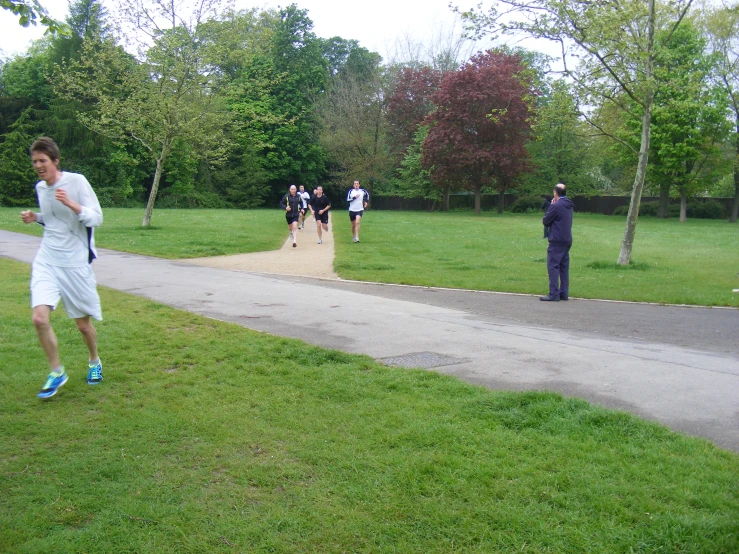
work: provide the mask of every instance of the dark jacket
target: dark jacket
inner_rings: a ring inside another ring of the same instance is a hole
[[[297,193],[292,197],[289,192],[280,200],[280,207],[285,211],[289,202],[291,209],[290,213],[286,211],[287,214],[298,216],[303,209],[301,197]]]
[[[572,232],[571,234],[574,205],[570,199],[563,195],[556,203],[552,203],[545,215],[542,222],[544,226],[551,226],[548,238],[550,243],[568,245],[572,245]]]

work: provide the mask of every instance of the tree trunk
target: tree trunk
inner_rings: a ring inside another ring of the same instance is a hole
[[[735,192],[729,220],[731,222],[736,224],[737,220],[739,209],[739,168],[735,168],[734,180],[735,182]]]
[[[660,195],[659,206],[657,214],[657,217],[662,218],[667,218],[669,214],[669,190],[670,188],[668,184],[662,184],[660,187]]]
[[[649,84],[644,99],[641,142],[637,169],[621,248],[617,264],[624,266],[629,264],[632,250],[641,198],[646,174],[649,150],[652,113],[654,94],[654,85],[652,81],[653,74],[654,52],[653,48],[654,42],[655,20],[655,0],[649,0],[648,38],[646,67],[645,76]]]
[[[148,200],[142,225],[144,227],[150,226],[152,214],[162,173],[164,158],[163,160],[164,152],[162,152],[160,156],[157,158],[156,169],[151,191]]]
[[[739,210],[739,113],[737,113],[737,132],[735,138],[735,144],[736,152],[735,156],[734,173],[735,192],[730,214],[729,221],[736,224]]]
[[[505,190],[499,192],[498,197],[497,212],[498,214],[502,214],[504,210],[505,198]]]
[[[442,211],[447,211],[447,213],[450,209],[450,184],[449,186],[448,184],[444,186],[443,195],[443,202]]]
[[[686,221],[687,217],[687,194],[686,187],[682,186],[680,189],[680,214],[679,221],[682,222]]]
[[[477,184],[476,183],[474,191],[475,197],[475,214],[480,214],[481,208],[481,185]]]

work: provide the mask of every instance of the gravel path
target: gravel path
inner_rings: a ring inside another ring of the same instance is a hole
[[[333,271],[334,252],[333,221],[329,221],[329,232],[323,232],[323,244],[318,244],[317,228],[314,217],[309,217],[306,221],[304,229],[298,231],[298,246],[293,248],[289,236],[281,249],[272,251],[233,255],[187,259],[180,261],[201,266],[240,271],[265,274],[274,274],[290,276],[313,277],[333,279],[338,279],[338,275]]]

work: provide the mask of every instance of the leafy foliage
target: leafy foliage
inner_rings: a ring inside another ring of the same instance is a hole
[[[480,210],[480,197],[483,186],[493,186],[500,191],[514,188],[518,177],[528,168],[529,155],[525,147],[530,131],[530,99],[534,94],[531,83],[519,56],[491,51],[474,56],[460,71],[445,75],[437,92],[433,94],[432,100],[438,108],[424,120],[431,127],[423,144],[423,164],[431,170],[431,177],[436,183],[457,182],[464,188],[475,192],[477,214]]]

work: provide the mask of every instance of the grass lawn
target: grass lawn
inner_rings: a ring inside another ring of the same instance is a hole
[[[378,282],[537,294],[547,293],[546,241],[541,238],[541,215],[448,213],[369,211],[364,218],[360,244],[352,244],[348,217],[343,209],[332,215],[336,249],[335,270],[342,278]],[[641,218],[638,224],[632,263],[627,269],[616,265],[626,218],[576,213],[573,231],[575,243],[571,252],[571,296],[664,303],[739,307],[739,294],[731,292],[739,286],[739,228],[724,221],[690,220],[682,224],[673,219]],[[98,246],[129,252],[168,258],[188,258],[279,249],[288,233],[280,210],[154,210],[153,229],[140,228],[142,209],[105,209],[105,224],[95,233]],[[41,226],[20,223],[18,208],[0,208],[0,228],[41,235]]]
[[[152,218],[152,226],[148,228],[141,227],[144,209],[105,208],[104,213],[104,223],[95,233],[96,245],[104,248],[171,259],[202,257],[272,250],[280,248],[288,234],[284,216],[280,212],[273,210],[195,210],[155,209]],[[26,225],[21,222],[19,215],[23,208],[0,208],[0,228],[11,231],[20,232],[42,236],[42,227],[36,224]]]
[[[431,372],[384,368],[368,358],[321,349],[168,308],[148,300],[101,289],[105,320],[98,325],[105,380],[100,386],[85,385],[86,353],[74,325],[61,311],[53,319],[70,379],[55,397],[45,403],[35,397],[47,372],[30,320],[27,265],[0,258],[0,386],[4,396],[0,408],[0,552],[71,552],[110,553],[297,552],[448,553],[453,552],[608,553],[633,552],[736,553],[739,549],[739,457],[702,440],[676,434],[659,425],[549,393],[496,393]],[[367,243],[382,220],[380,214],[367,225]]]
[[[547,241],[542,238],[541,215],[499,214],[486,213],[479,217],[467,212],[443,213],[368,211],[363,219],[360,244],[352,244],[348,221],[339,221],[335,228],[336,257],[335,269],[342,278],[390,283],[541,294],[548,293],[546,258]],[[739,295],[731,290],[739,287],[739,227],[725,221],[693,220],[681,223],[674,219],[641,218],[638,222],[631,266],[623,268],[616,265],[626,218],[575,213],[570,274],[570,294],[576,297],[668,303],[726,306],[739,306]]]

